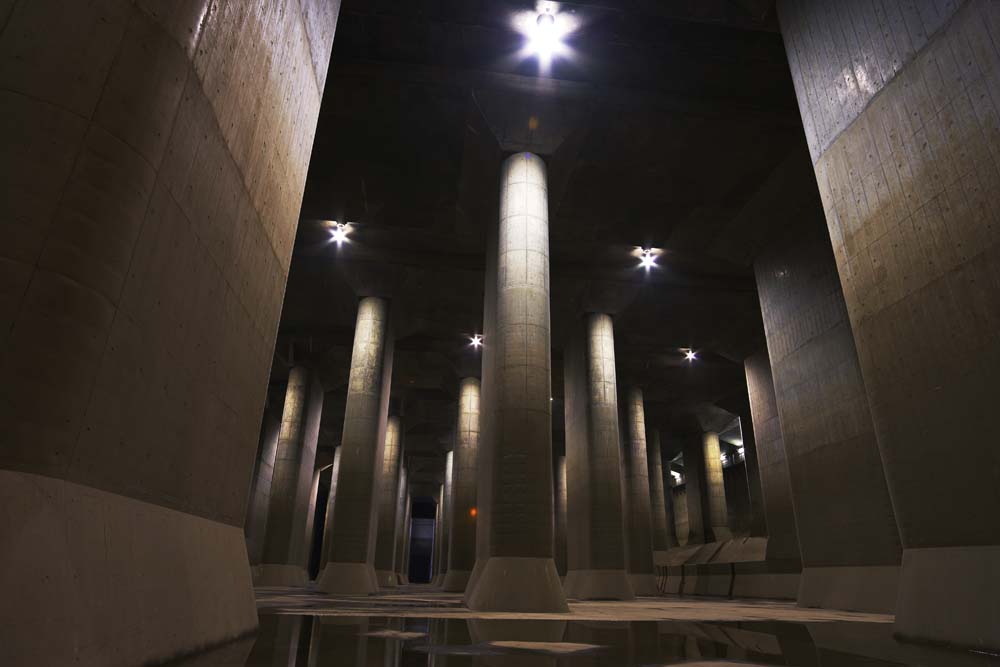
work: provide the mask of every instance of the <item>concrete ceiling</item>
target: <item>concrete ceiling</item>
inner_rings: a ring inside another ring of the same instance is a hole
[[[778,193],[809,168],[794,93],[771,3],[731,0],[677,2],[561,3],[558,11],[572,12],[581,26],[570,41],[575,57],[555,62],[549,77],[539,77],[535,61],[516,58],[524,39],[511,28],[511,18],[535,3],[458,0],[344,1],[312,158],[280,328],[271,385],[280,388],[292,359],[307,358],[321,367],[327,394],[320,446],[329,449],[339,441],[357,297],[368,293],[392,296],[396,345],[393,385],[394,406],[404,413],[409,464],[423,482],[439,479],[444,450],[449,446],[459,377],[478,371],[479,358],[466,337],[482,329],[486,229],[496,221],[499,162],[510,152],[530,149],[545,157],[549,171],[554,398],[562,398],[562,344],[583,309],[600,308],[614,312],[620,384],[637,383],[644,388],[648,421],[667,430],[716,413],[716,403],[746,390],[741,358],[762,346],[763,334],[751,263]],[[323,220],[356,221],[348,245],[332,245]],[[636,268],[635,246],[662,248],[658,268],[647,274]],[[698,349],[697,363],[684,362],[681,347]]]

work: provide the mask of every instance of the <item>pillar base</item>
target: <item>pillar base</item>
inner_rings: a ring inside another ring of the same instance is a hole
[[[467,592],[467,604],[470,609],[482,611],[501,611],[539,613],[550,612],[563,613],[569,611],[553,558],[505,557],[492,556],[486,561],[475,587]]]
[[[634,600],[635,595],[630,578],[625,570],[592,570],[570,570],[566,575],[564,588],[566,597],[581,600]]]
[[[896,603],[900,568],[896,566],[849,566],[845,567],[807,567],[802,570],[798,595],[798,606],[881,613],[894,613]]]
[[[398,584],[398,576],[395,572],[383,570],[375,570],[376,581],[379,588],[395,588]]]
[[[1000,619],[1000,600],[995,593],[1000,590],[1000,546],[971,546],[904,550],[899,583],[899,601],[895,625],[896,635],[904,639],[938,643],[982,651],[1000,651],[1000,635],[996,632]]]
[[[631,573],[627,576],[629,576],[633,591],[636,596],[655,596],[659,595],[655,575],[651,573],[647,574]]]
[[[309,583],[309,576],[302,566],[282,564],[270,564],[264,563],[255,568],[253,581],[254,586],[293,587],[304,587]]]
[[[327,563],[317,580],[317,588],[325,593],[352,595],[369,595],[377,592],[376,577],[373,566],[368,563],[342,562],[331,562]]]
[[[444,577],[441,585],[445,592],[464,592],[466,588],[472,573],[468,570],[460,570],[450,569]]]
[[[766,560],[757,562],[734,562],[733,598],[750,598],[795,600],[799,589],[801,573],[801,563],[797,561]]]
[[[409,585],[408,575],[402,574],[397,574],[397,585],[402,586]]]
[[[468,582],[467,582],[464,596],[463,597],[463,604],[467,607],[469,607],[469,600],[470,594],[475,588],[485,565],[486,559],[477,558]]]

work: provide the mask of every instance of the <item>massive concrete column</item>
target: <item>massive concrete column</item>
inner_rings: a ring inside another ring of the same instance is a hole
[[[705,479],[704,497],[707,504],[708,513],[706,519],[715,541],[724,541],[732,537],[728,524],[728,512],[725,491],[723,466],[721,459],[721,452],[718,434],[713,431],[703,433],[702,442],[702,449]]]
[[[668,461],[663,467],[663,473],[662,482],[664,495],[665,509],[664,507],[667,536],[666,544],[668,549],[679,546],[676,516],[676,510],[674,505],[673,492],[673,483],[670,464]]]
[[[623,538],[624,524],[622,481],[622,458],[619,434],[617,388],[612,317],[605,314],[588,314],[580,324],[580,331],[571,338],[564,353],[564,401],[565,407],[568,522],[567,527],[567,570],[565,590],[568,597],[583,599],[634,599],[633,587],[627,572],[627,548]]]
[[[403,483],[399,493],[400,504],[396,522],[399,528],[396,539],[396,571],[400,585],[411,583],[406,575],[410,543],[410,481],[404,464],[403,471]]]
[[[657,595],[653,557],[652,528],[646,444],[646,431],[642,391],[634,386],[625,391],[623,411],[624,417],[623,432],[625,439],[622,448],[623,469],[625,486],[625,533],[627,548],[627,569],[636,595]]]
[[[769,358],[765,349],[748,357],[744,362],[758,463],[763,507],[766,519],[767,539],[765,563],[757,566],[744,577],[737,576],[736,586],[741,596],[793,598],[797,596],[801,563],[786,456],[776,402]]]
[[[565,454],[557,457],[555,468],[555,488],[554,492],[555,516],[555,553],[554,557],[557,570],[565,585],[565,577],[568,570],[568,552],[567,529],[568,523],[567,466]]]
[[[404,461],[400,469],[400,481],[397,501],[394,560],[394,565],[393,569],[396,574],[397,583],[401,585],[407,583],[404,574],[404,562],[405,546],[409,536],[406,530],[408,526],[409,499],[408,476]]]
[[[442,579],[441,570],[441,563],[443,548],[443,526],[444,484],[439,486],[436,503],[435,513],[434,534],[432,550],[430,577],[429,583],[434,586],[440,585]]]
[[[540,158],[527,152],[508,157],[502,168],[502,186],[497,253],[497,278],[494,340],[485,342],[496,346],[494,438],[484,464],[492,476],[491,496],[487,499],[490,515],[488,557],[466,598],[469,607],[481,610],[532,611],[564,611],[568,610],[553,559],[553,525],[549,303],[548,216],[545,166]]]
[[[0,610],[0,664],[108,664],[107,637],[115,637],[115,660],[123,664],[153,663],[250,632],[258,625],[242,528],[282,299],[337,18],[337,2],[314,12],[294,0],[280,0],[272,6],[192,0],[184,3],[31,1],[3,3],[0,85],[0,264],[3,268],[0,347],[0,504],[8,518],[0,523],[0,565],[7,599],[19,601]]]
[[[460,383],[457,434],[454,452],[449,550],[448,555],[448,569],[442,585],[445,591],[460,592],[465,590],[476,560],[476,522],[478,511],[476,494],[477,476],[477,460],[480,430],[480,382],[478,378],[464,378]]]
[[[305,535],[323,398],[323,392],[316,373],[303,366],[294,366],[289,374],[276,452],[265,535],[263,557],[255,581],[258,586],[298,586],[307,584]]]
[[[320,563],[320,575],[317,580],[322,577],[322,572],[329,560],[330,548],[333,532],[333,521],[337,490],[342,448],[337,446],[334,456],[331,473],[331,485],[329,494],[327,500],[327,505],[324,517],[323,546],[322,544]]]
[[[779,2],[783,34],[835,256],[875,431],[903,547],[896,629],[903,636],[999,650],[997,591],[1000,587],[1000,524],[994,511],[1000,502],[1000,459],[994,438],[982,437],[981,416],[993,413],[1000,388],[1000,346],[996,346],[1000,293],[996,278],[1000,249],[996,202],[1000,183],[997,157],[1000,152],[1000,64],[1000,4],[988,1],[917,3],[890,0],[835,13],[819,1]],[[961,462],[943,472],[942,461],[954,460],[958,450]]]
[[[660,432],[656,429],[648,429],[647,434],[647,455],[652,531],[652,543],[654,552],[659,551],[665,551],[677,543],[671,544],[667,513],[667,500],[665,496],[660,436]]]
[[[798,598],[800,605],[891,612],[896,600],[900,545],[867,400],[829,240],[816,203],[814,210],[803,210],[793,226],[773,238],[755,261],[755,271],[786,457],[803,566]]]
[[[377,513],[377,531],[374,563],[375,573],[379,587],[394,587],[398,584],[395,571],[395,550],[396,546],[397,512],[401,479],[401,466],[403,445],[400,419],[394,416],[388,418],[385,433],[384,449],[380,477]]]
[[[266,409],[262,423],[258,458],[255,464],[254,477],[251,488],[250,498],[244,530],[246,535],[247,551],[250,564],[256,568],[262,561],[267,517],[270,501],[271,484],[282,416],[278,410]]]
[[[340,447],[342,451],[339,471],[328,561],[318,582],[319,589],[331,593],[359,594],[374,593],[377,589],[373,564],[375,547],[380,470],[382,466],[392,365],[393,342],[389,322],[389,305],[386,300],[375,297],[365,297],[359,303],[353,347],[344,425]]]
[[[446,453],[445,458],[444,483],[442,494],[442,501],[440,515],[441,537],[438,567],[438,585],[443,585],[445,577],[448,571],[449,556],[451,539],[451,509],[453,505],[454,459],[454,449]],[[454,437],[452,437],[452,445],[454,448]]]
[[[681,436],[684,468],[684,501],[686,517],[687,534],[685,542],[686,546],[705,544],[716,541],[709,522],[709,511],[707,501],[707,480],[703,447],[703,433],[689,433]]]

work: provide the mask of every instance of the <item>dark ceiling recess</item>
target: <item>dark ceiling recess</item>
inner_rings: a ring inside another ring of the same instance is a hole
[[[794,181],[809,169],[793,88],[771,2],[716,0],[561,3],[560,11],[572,12],[582,27],[568,40],[576,56],[556,61],[549,77],[538,77],[536,62],[516,58],[524,39],[511,28],[511,17],[534,4],[465,0],[344,1],[312,158],[280,328],[272,381],[277,388],[284,381],[290,354],[307,355],[321,366],[327,394],[320,444],[327,451],[339,442],[357,296],[374,291],[391,293],[396,340],[393,397],[405,423],[405,444],[412,483],[429,497],[442,475],[444,452],[450,447],[459,377],[478,372],[479,352],[469,346],[468,336],[481,332],[486,229],[497,221],[498,166],[505,154],[528,149],[545,157],[549,174],[553,395],[559,401],[562,389],[561,347],[582,310],[598,307],[614,313],[619,384],[636,383],[644,387],[649,425],[670,429],[746,388],[741,358],[762,344],[762,326],[751,267],[758,227],[772,223],[754,212],[761,197]],[[647,273],[636,268],[635,246],[663,248],[658,267]],[[324,219],[355,222],[348,244],[331,244]],[[697,348],[698,362],[684,362],[682,348]]]

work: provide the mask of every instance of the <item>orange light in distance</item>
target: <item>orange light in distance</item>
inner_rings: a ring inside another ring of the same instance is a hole
[[[474,507],[469,510],[469,515],[473,518],[477,516],[477,508]]]

